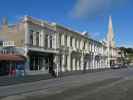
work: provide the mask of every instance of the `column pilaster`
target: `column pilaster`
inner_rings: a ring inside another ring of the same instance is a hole
[[[84,68],[84,59],[83,52],[81,57],[81,61],[80,65],[81,63],[80,67],[81,65],[81,70],[85,69]]]

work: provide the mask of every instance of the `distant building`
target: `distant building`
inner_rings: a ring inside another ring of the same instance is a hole
[[[51,73],[52,70],[55,70],[57,76],[59,72],[76,71],[80,70],[101,69],[110,68],[110,65],[116,61],[117,54],[116,50],[117,50],[114,43],[114,36],[111,17],[110,16],[109,23],[109,27],[107,37],[107,41],[101,42],[100,42],[89,37],[88,33],[86,31],[85,35],[80,35],[82,34],[71,29],[55,23],[49,23],[45,21],[33,18],[29,16],[25,16],[21,21],[14,25],[7,25],[7,19],[4,19],[2,29],[0,33],[0,41],[2,41],[6,44],[2,45],[8,45],[9,42],[15,49],[16,47],[17,54],[23,55],[26,59],[25,66],[25,70],[27,74],[47,73]],[[5,43],[8,42],[7,44]]]

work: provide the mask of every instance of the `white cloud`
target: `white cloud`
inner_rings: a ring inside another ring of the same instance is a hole
[[[97,40],[102,40],[103,37],[101,37],[101,33],[99,32],[91,32],[93,33],[89,33],[90,37]]]
[[[130,0],[77,0],[77,1],[73,8],[71,12],[70,12],[73,17],[78,18],[86,18],[90,17],[89,18],[98,16],[102,16],[106,13],[112,11],[112,9],[118,8],[119,7],[126,2]]]
[[[129,48],[127,47],[133,48],[133,43],[131,42],[121,42],[121,44],[120,42],[118,46],[121,47],[123,46]]]
[[[119,47],[124,47],[129,48],[133,48],[133,45],[127,44],[120,44]]]
[[[91,34],[95,37],[99,37],[101,35],[100,32],[95,32]]]

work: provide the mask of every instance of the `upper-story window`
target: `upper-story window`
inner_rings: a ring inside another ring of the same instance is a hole
[[[90,52],[90,43],[89,41],[87,46],[89,47],[87,47]]]
[[[39,32],[36,32],[36,46],[39,46]]]
[[[61,45],[64,45],[64,34],[62,34],[61,37]]]
[[[67,47],[70,47],[70,37],[71,36],[67,35]]]
[[[59,34],[59,48],[61,45],[61,34]]]
[[[92,51],[92,42],[90,42],[90,51]]]
[[[53,46],[53,36],[51,35],[46,34],[45,37],[45,48],[52,48]]]
[[[86,51],[88,48],[88,44],[86,40],[85,47]]]
[[[75,39],[75,48],[77,48],[77,39]]]
[[[70,45],[72,48],[72,43],[73,37],[70,37]]]
[[[75,48],[75,38],[73,38],[72,41],[72,47]]]
[[[0,46],[3,46],[3,41],[0,41]]]
[[[63,36],[66,37],[64,39],[66,40],[64,41],[66,46],[68,46],[67,39],[67,35]]]
[[[97,52],[97,44],[95,42],[95,52]]]
[[[46,34],[45,37],[45,48],[48,48],[48,34]]]
[[[83,47],[83,41],[81,39],[80,44],[80,49],[84,48]]]
[[[101,53],[101,45],[99,45],[99,53]]]
[[[78,47],[80,50],[80,41],[82,40],[78,40]]]
[[[96,52],[97,46],[95,42],[94,45],[94,52]]]
[[[93,53],[95,49],[95,45],[93,40],[92,42],[92,51]]]
[[[33,45],[33,32],[35,31],[31,30],[30,31],[30,45]]]
[[[50,40],[49,47],[50,48],[52,48],[53,37],[51,36],[49,36],[49,42]]]
[[[85,49],[85,40],[83,43],[83,49]]]
[[[75,47],[79,48],[79,40],[77,40],[76,44],[77,46]]]

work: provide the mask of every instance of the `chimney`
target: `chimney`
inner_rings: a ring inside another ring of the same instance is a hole
[[[7,17],[3,17],[2,22],[2,31],[4,32],[8,32],[8,21]]]

